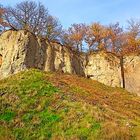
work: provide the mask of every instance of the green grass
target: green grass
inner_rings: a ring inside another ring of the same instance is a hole
[[[13,120],[14,116],[15,116],[15,112],[9,111],[5,111],[4,113],[3,111],[0,115],[0,121],[4,121],[9,122],[12,120]]]
[[[35,140],[33,139],[42,140],[46,140],[51,139],[55,140],[68,139],[89,140],[112,139],[117,140],[134,139],[139,140],[140,121],[139,112],[139,98],[130,94],[124,90],[118,88],[114,88],[108,87],[95,81],[91,82],[91,80],[89,80],[70,75],[61,74],[53,73],[45,73],[38,70],[31,69],[27,71],[21,72],[6,79],[0,81],[0,139],[5,140],[13,139],[22,140]]]

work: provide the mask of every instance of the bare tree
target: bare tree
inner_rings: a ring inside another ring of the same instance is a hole
[[[139,36],[140,38],[140,21],[136,21],[136,20],[131,19],[126,22],[128,22],[128,26],[127,29],[130,33],[131,31],[131,35],[132,33],[134,37],[135,37]]]
[[[49,15],[46,21],[45,28],[44,29],[44,33],[47,39],[51,41],[51,40],[55,40],[60,41],[62,32],[62,26],[57,18],[53,17],[54,16]]]
[[[10,27],[16,30],[23,29],[25,29],[35,34],[36,35],[40,35],[47,38],[49,40],[59,40],[62,29],[62,27],[60,23],[57,18],[55,18],[49,14],[47,9],[39,2],[38,4],[34,1],[24,1],[18,4],[14,7],[8,7],[6,8],[5,19],[8,23]]]
[[[73,41],[70,39],[68,30],[63,29],[61,35],[60,34],[61,42],[60,40],[61,44],[62,44],[72,50],[75,48],[73,48],[74,44]]]
[[[48,16],[48,10],[40,3],[37,4],[33,1],[24,1],[18,4],[13,8],[14,7],[7,7],[6,10],[5,19],[9,24],[12,28],[19,29],[26,29],[36,34],[40,34],[43,33],[46,26],[46,24]]]

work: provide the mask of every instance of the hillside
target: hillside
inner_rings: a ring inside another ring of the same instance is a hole
[[[139,83],[140,79],[140,53],[134,53],[127,55],[123,57],[123,67],[124,71],[120,71],[122,66],[120,62],[120,58],[113,53],[104,51],[93,51],[85,53],[86,52],[77,52],[72,50],[67,46],[65,46],[57,42],[49,42],[48,40],[34,35],[30,32],[26,30],[19,30],[17,31],[9,30],[4,32],[0,36],[0,79],[5,78],[11,75],[27,69],[32,68],[39,69],[43,71],[51,71],[55,72],[57,71],[61,71],[65,73],[76,74],[85,77],[87,77],[102,83],[108,86],[115,87],[122,87],[123,84],[125,84],[125,88],[127,91],[135,93],[140,96],[140,87]]]
[[[6,79],[0,81],[0,140],[15,140],[13,139],[22,140],[44,140],[48,139],[59,140],[67,139],[74,140],[87,140],[85,139],[94,140],[101,140],[99,139],[108,140],[140,140],[140,97],[132,94],[120,88],[114,88],[106,86],[96,81],[79,77],[75,75],[55,73],[42,72],[38,70],[31,69],[23,72],[21,72]]]

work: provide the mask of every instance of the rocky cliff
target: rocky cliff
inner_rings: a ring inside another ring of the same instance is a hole
[[[84,76],[84,70],[82,57],[69,50],[68,48],[64,47],[57,43],[48,43],[45,39],[41,39],[36,37],[32,34],[24,30],[16,31],[15,31],[9,30],[11,31],[7,31],[0,36],[0,74],[1,78],[5,77],[7,76],[29,68],[37,68],[46,71],[61,71]]]
[[[121,72],[120,62],[119,58],[110,53],[106,53],[102,52],[86,54],[77,54],[70,50],[68,48],[57,43],[49,43],[47,40],[36,37],[32,34],[24,30],[16,31],[9,30],[3,33],[0,37],[0,79],[1,79],[10,75],[29,68],[36,68],[40,69],[44,71],[62,71],[60,72],[75,74],[87,77],[113,87],[121,87],[122,83]],[[140,83],[139,85],[140,77],[140,55],[130,55],[124,57],[124,70],[126,89],[132,92],[134,92],[140,95]]]

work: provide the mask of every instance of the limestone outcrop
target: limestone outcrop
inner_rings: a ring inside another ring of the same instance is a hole
[[[87,64],[85,68],[85,72],[87,76],[88,77],[89,77],[94,80],[96,80],[100,82],[105,84],[106,85],[114,87],[120,87],[121,85],[121,77],[120,62],[118,58],[112,54],[110,53],[98,52],[100,53],[93,53],[88,55],[88,57]]]
[[[67,48],[56,43],[49,43],[49,44],[46,42],[45,41],[46,45],[46,49],[44,53],[45,57],[44,58],[44,66],[43,70],[46,71],[61,71],[65,73],[68,73],[80,75],[84,76],[84,68],[82,64],[83,64],[82,61],[81,56],[77,56],[74,52],[71,51]]]
[[[27,68],[34,67],[35,63],[35,56],[36,46],[35,46],[33,41],[33,37],[29,32],[23,31],[13,31],[9,30],[11,31],[7,31],[0,36],[0,51],[1,59],[0,74],[0,78],[1,78],[5,77],[14,73],[16,73]]]
[[[10,75],[29,68],[37,68],[46,71],[61,71],[84,76],[84,69],[82,61],[81,56],[78,56],[67,48],[60,45],[61,44],[55,43],[48,43],[45,39],[41,39],[36,37],[32,34],[24,30],[16,31],[9,30],[9,31],[4,32],[0,37],[0,78],[2,78],[6,77]]]
[[[87,77],[105,84],[106,85],[114,87],[121,87],[122,85],[121,68],[120,63],[120,59],[111,53],[99,52],[87,54],[77,54],[66,47],[58,43],[50,43],[46,40],[35,36],[29,32],[24,30],[16,31],[9,30],[0,35],[0,79],[4,78],[10,75],[29,68],[36,68],[45,71],[60,71],[65,73],[69,73]],[[124,57],[123,62],[124,60],[124,66],[125,86],[128,91],[136,93],[140,96],[140,83],[139,85],[140,77],[140,54],[129,55]]]
[[[124,72],[125,82],[125,86],[128,91],[136,93],[140,96],[140,55],[138,54],[136,55],[132,54],[128,56],[125,56],[124,59]]]

